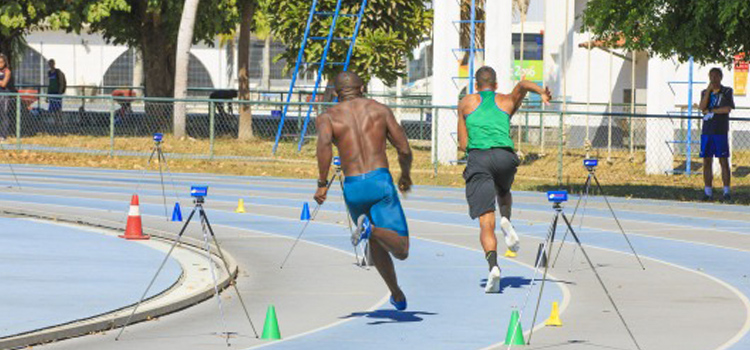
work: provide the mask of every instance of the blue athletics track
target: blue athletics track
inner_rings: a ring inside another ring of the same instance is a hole
[[[537,300],[541,283],[532,266],[539,246],[548,233],[554,212],[543,193],[514,192],[513,222],[523,241],[517,258],[502,258],[503,280],[500,294],[483,293],[487,269],[479,243],[477,223],[469,219],[462,189],[418,186],[402,200],[410,226],[411,242],[409,259],[395,262],[399,283],[410,301],[406,312],[395,312],[388,302],[388,291],[374,268],[367,269],[356,266],[340,189],[335,186],[282,270],[280,265],[303,226],[299,212],[306,201],[313,210],[314,180],[187,174],[166,175],[163,191],[158,173],[37,166],[14,166],[21,188],[16,185],[8,168],[0,165],[0,208],[9,216],[15,212],[42,212],[83,222],[102,220],[125,223],[131,195],[138,192],[145,230],[177,232],[183,223],[169,221],[175,202],[180,202],[184,219],[194,207],[188,195],[191,184],[209,185],[205,207],[222,248],[233,256],[240,268],[237,284],[258,334],[262,333],[267,307],[274,305],[282,340],[257,340],[232,288],[222,292],[223,316],[213,298],[183,310],[129,327],[118,342],[113,331],[41,345],[46,349],[214,349],[225,345],[222,332],[230,332],[232,348],[305,349],[503,349],[512,310],[520,310],[525,339],[533,327],[530,344],[511,348],[540,349],[637,349],[628,329],[643,349],[750,349],[748,309],[750,290],[750,210],[746,206],[609,198],[624,229],[646,269],[642,269],[601,197],[591,197],[572,222],[587,254],[627,324],[627,330],[581,251],[575,247],[569,234],[559,256],[555,256],[566,229],[559,227],[550,260],[557,262],[549,271],[541,299]],[[108,252],[75,247],[79,261],[91,262],[80,273],[81,277],[105,267],[93,262],[125,254],[138,243],[121,241]],[[101,234],[82,228],[48,229],[54,224],[25,220],[21,225],[28,236],[73,234],[101,238]],[[3,288],[47,300],[68,297],[52,288],[11,279]],[[50,315],[29,316],[31,322],[62,320],[95,315],[101,311],[49,306]],[[115,294],[106,292],[120,286],[103,282],[87,288],[111,295],[112,309],[129,304],[145,283],[134,282],[135,288]],[[159,264],[144,259],[143,265],[128,270],[128,274],[148,279]],[[560,304],[562,327],[544,326],[554,301]],[[4,269],[21,269],[27,263],[15,253],[2,260]],[[201,238],[200,225],[195,221],[186,232],[187,237]],[[52,259],[66,253],[49,247],[37,249]],[[5,245],[20,245],[17,237],[2,236]],[[576,196],[563,209],[572,218]],[[538,300],[540,306],[535,325],[531,320]],[[234,212],[242,198],[246,213]],[[19,218],[0,218],[18,223]],[[39,326],[29,323],[27,331]]]

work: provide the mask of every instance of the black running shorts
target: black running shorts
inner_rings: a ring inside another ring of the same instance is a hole
[[[493,148],[484,150],[476,149],[469,151],[467,165],[463,174],[466,184],[466,196],[469,207],[469,216],[474,219],[489,211],[495,211],[496,201],[496,196],[503,195],[510,191],[520,160],[514,152],[506,148]]]

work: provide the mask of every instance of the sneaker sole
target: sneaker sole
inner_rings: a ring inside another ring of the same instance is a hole
[[[505,242],[509,250],[515,253],[520,249],[520,241],[518,236],[509,220],[502,216],[500,226],[505,238]]]

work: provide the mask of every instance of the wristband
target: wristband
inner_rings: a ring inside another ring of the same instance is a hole
[[[318,188],[320,188],[327,187],[328,183],[328,181],[326,180],[318,180],[317,184]]]

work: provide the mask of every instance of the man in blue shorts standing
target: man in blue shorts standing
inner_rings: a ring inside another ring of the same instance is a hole
[[[731,173],[728,159],[730,155],[728,138],[729,126],[729,114],[735,107],[732,88],[721,85],[723,74],[720,68],[712,68],[709,73],[710,82],[706,90],[702,90],[702,97],[699,107],[704,115],[701,139],[701,148],[700,155],[703,159],[703,166],[704,190],[703,201],[709,201],[713,199],[712,187],[713,179],[713,158],[717,157],[721,166],[724,191],[722,200],[728,203],[731,199],[730,188]]]
[[[390,302],[398,310],[405,310],[407,306],[406,298],[398,283],[391,255],[401,261],[408,257],[409,246],[408,227],[390,171],[386,151],[386,140],[396,148],[401,171],[398,187],[402,193],[409,192],[412,184],[410,176],[412,154],[405,132],[387,106],[363,97],[364,83],[355,73],[342,72],[335,79],[335,90],[340,102],[316,118],[318,132],[317,157],[319,170],[318,189],[314,197],[317,203],[321,204],[326,200],[328,176],[333,155],[332,144],[337,146],[344,175],[344,198],[352,218],[358,225],[352,236],[352,244],[357,245],[363,239],[369,239],[372,261],[391,292]]]

